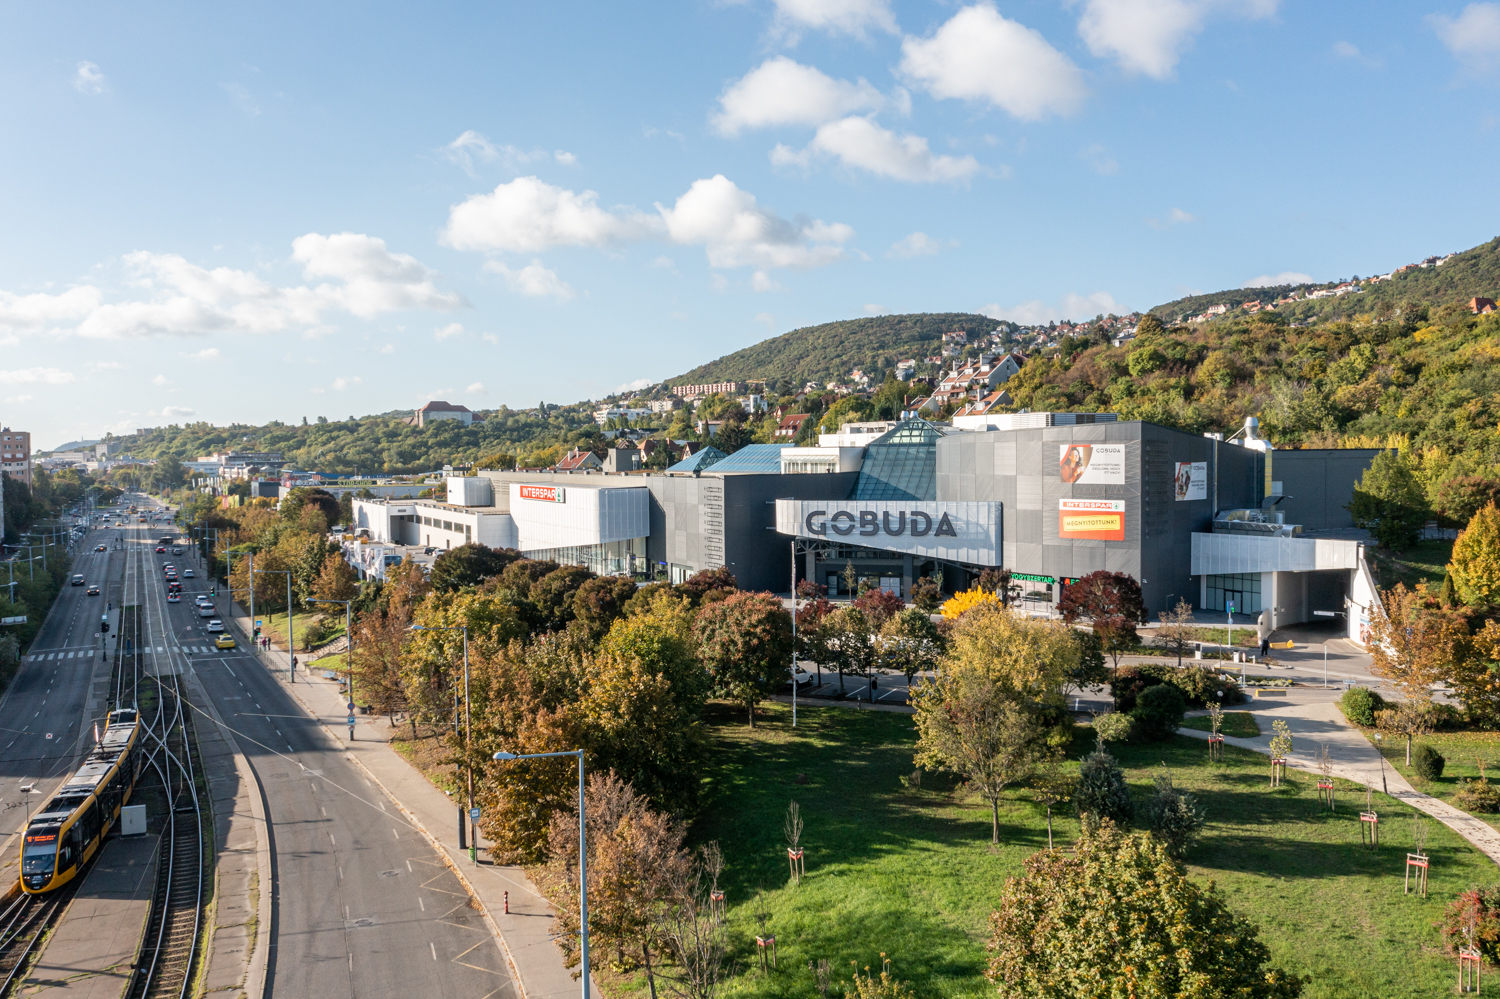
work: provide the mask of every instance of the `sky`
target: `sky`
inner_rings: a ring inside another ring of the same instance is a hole
[[[0,16],[0,423],[32,431],[35,447],[169,423],[341,419],[446,399],[476,409],[572,402],[658,381],[788,329],[865,315],[963,310],[1023,323],[1128,312],[1189,294],[1264,282],[1362,276],[1494,238],[1500,89],[1500,3],[1273,0],[693,0],[647,3],[376,3],[3,4]]]

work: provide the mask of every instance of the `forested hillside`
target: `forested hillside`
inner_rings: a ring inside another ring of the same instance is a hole
[[[785,387],[815,380],[823,383],[846,380],[851,370],[859,367],[874,378],[877,371],[893,368],[898,360],[939,354],[942,333],[957,330],[975,333],[992,331],[998,323],[982,315],[958,313],[887,315],[883,316],[839,321],[794,330],[725,356],[669,380],[670,384],[703,383],[737,380],[772,380]]]

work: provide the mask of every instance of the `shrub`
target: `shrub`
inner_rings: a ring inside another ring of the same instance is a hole
[[[1155,790],[1147,806],[1148,822],[1153,835],[1175,859],[1181,857],[1204,826],[1205,818],[1192,795],[1176,789],[1168,772],[1163,771],[1154,778]]]
[[[1211,703],[1227,705],[1240,703],[1245,699],[1236,680],[1222,676],[1210,668],[1193,666],[1180,668],[1152,664],[1146,669],[1160,676],[1163,681],[1180,689],[1190,706],[1202,708]]]
[[[1413,765],[1416,772],[1421,779],[1428,781],[1434,781],[1440,778],[1444,770],[1446,761],[1442,754],[1426,743],[1416,746],[1413,755]]]
[[[1446,908],[1443,918],[1439,923],[1447,950],[1451,953],[1463,946],[1475,945],[1489,963],[1500,963],[1500,885],[1486,888],[1472,888],[1463,892]]]
[[[1500,812],[1500,789],[1491,784],[1486,778],[1466,780],[1464,786],[1455,796],[1454,801],[1461,808],[1469,812],[1493,813]]]
[[[1130,714],[1123,712],[1108,712],[1095,717],[1093,725],[1098,739],[1107,742],[1128,740],[1134,736],[1136,725]]]
[[[1134,815],[1134,806],[1122,771],[1111,754],[1101,746],[1082,761],[1078,783],[1072,800],[1086,827],[1096,827],[1102,819],[1108,818],[1117,825],[1128,826]]]
[[[1147,688],[1138,698],[1135,709],[1130,713],[1142,737],[1155,740],[1166,739],[1173,735],[1181,725],[1186,707],[1182,692],[1170,683]]]
[[[1375,723],[1375,712],[1385,707],[1385,700],[1376,691],[1363,687],[1352,687],[1345,692],[1340,701],[1340,708],[1347,719],[1353,724],[1364,727],[1373,727]]]
[[[1162,683],[1162,679],[1140,666],[1119,666],[1110,682],[1111,690],[1117,710],[1123,712],[1132,711],[1136,705],[1138,696],[1148,688]]]

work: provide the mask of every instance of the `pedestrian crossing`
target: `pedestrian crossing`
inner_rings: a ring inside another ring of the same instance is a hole
[[[27,655],[24,661],[31,662],[56,661],[71,659],[90,659],[98,652],[97,646],[75,650],[57,650],[38,652]],[[179,646],[178,651],[188,654],[206,655],[228,650],[219,650],[214,645],[200,646],[185,646]],[[147,647],[139,650],[143,655],[164,654],[168,651],[165,647]]]

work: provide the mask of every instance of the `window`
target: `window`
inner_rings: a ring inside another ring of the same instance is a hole
[[[1205,610],[1227,611],[1228,602],[1232,600],[1235,613],[1258,613],[1262,610],[1261,597],[1261,574],[1242,574],[1208,575],[1207,580],[1207,598],[1205,604]]]
[[[466,540],[470,540],[472,537],[472,530],[471,525],[464,524],[463,527],[463,531]]]
[[[446,531],[450,532],[454,530],[453,523],[446,520],[442,522],[442,528]]]
[[[904,421],[868,444],[853,498],[864,500],[935,500],[936,443],[943,433],[925,420],[914,418]]]

